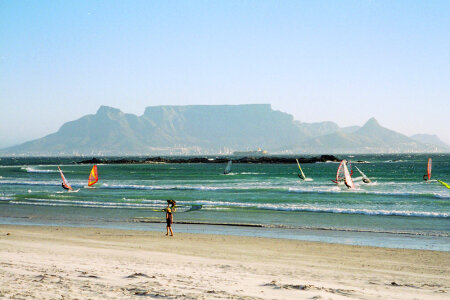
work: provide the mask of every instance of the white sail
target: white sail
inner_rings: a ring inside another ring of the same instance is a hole
[[[231,172],[232,161],[230,160],[229,160],[227,165],[224,171],[224,174],[227,174]]]
[[[348,188],[353,188],[355,187],[353,181],[349,172],[346,164],[343,164],[344,173],[345,177],[345,183]]]
[[[342,160],[338,168],[336,175],[336,180],[334,182],[337,184],[342,181],[344,181],[345,177],[344,170],[344,164],[345,166],[347,162],[344,158],[344,160]]]
[[[371,181],[356,165],[355,167],[361,175],[363,179],[363,182],[368,183],[372,182]]]

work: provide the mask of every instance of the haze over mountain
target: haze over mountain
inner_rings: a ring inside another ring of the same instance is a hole
[[[308,140],[303,147],[314,153],[326,149],[332,153],[346,152],[365,153],[390,153],[413,152],[432,152],[449,150],[448,146],[443,143],[436,145],[432,143],[425,144],[401,134],[383,127],[379,124],[375,118],[371,118],[361,127],[344,128],[344,130],[338,130],[333,133]]]
[[[171,154],[229,154],[235,151],[265,149],[272,153],[382,153],[405,152],[442,152],[449,151],[449,147],[436,138],[430,142],[424,143],[383,127],[373,118],[361,127],[355,126],[341,128],[334,122],[304,123],[294,120],[293,115],[273,110],[269,104],[253,104],[251,105],[200,105],[178,106],[159,106],[147,107],[142,116],[127,114],[113,107],[101,106],[95,115],[88,115],[76,120],[65,123],[57,132],[35,140],[1,150],[1,155],[148,155]]]
[[[433,145],[438,146],[442,148],[449,148],[449,146],[439,139],[437,135],[423,134],[416,134],[412,136],[409,137],[412,139],[427,145]]]

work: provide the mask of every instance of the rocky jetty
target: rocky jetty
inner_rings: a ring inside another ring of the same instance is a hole
[[[221,156],[219,157],[189,157],[185,158],[173,157],[164,157],[158,156],[156,157],[151,157],[140,160],[123,158],[117,159],[113,159],[103,158],[99,159],[94,157],[93,159],[76,162],[78,164],[145,164],[168,163],[225,163],[231,160],[235,163],[258,164],[296,164],[296,157],[281,157],[275,156],[253,157],[241,157],[237,158]],[[329,162],[337,162],[341,160],[332,155],[320,155],[322,156],[303,158],[297,158],[299,162],[304,164],[306,163]]]

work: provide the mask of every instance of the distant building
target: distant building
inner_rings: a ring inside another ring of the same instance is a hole
[[[258,148],[258,150],[252,151],[237,151],[233,152],[233,155],[240,156],[261,156],[266,155],[269,153],[265,150],[260,149],[262,148]]]

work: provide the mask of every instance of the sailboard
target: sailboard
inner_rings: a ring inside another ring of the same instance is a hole
[[[202,208],[202,205],[197,205],[193,204],[195,205],[177,205],[173,207],[171,207],[171,210],[173,213],[178,212],[188,212],[198,210]],[[167,208],[163,208],[161,209],[151,209],[152,211],[159,212],[166,212],[167,210]]]
[[[440,180],[437,180],[438,182],[447,188],[450,189],[450,185]]]
[[[347,164],[344,164],[343,167],[345,179],[345,183],[348,188],[355,188],[354,184],[349,171],[347,167]]]
[[[91,186],[98,182],[98,172],[97,167],[98,166],[94,165],[90,173],[88,182],[88,186]]]
[[[355,167],[361,175],[363,179],[363,182],[366,183],[371,183],[371,180],[359,169],[356,165]]]
[[[431,178],[432,164],[432,160],[430,157],[428,160],[427,171],[427,175],[429,181]]]
[[[224,171],[224,174],[227,174],[231,172],[232,161],[230,160],[229,160],[227,165]]]
[[[60,173],[63,183],[62,183],[65,189],[66,188],[68,190],[73,190],[73,189],[68,182],[65,177],[62,171],[58,165],[58,169]]]
[[[300,165],[298,159],[296,159],[296,161],[298,165],[299,169],[301,173],[301,175],[299,172],[298,177],[301,178],[303,180],[307,179],[306,178],[306,177],[303,171],[302,170],[302,169]]]

